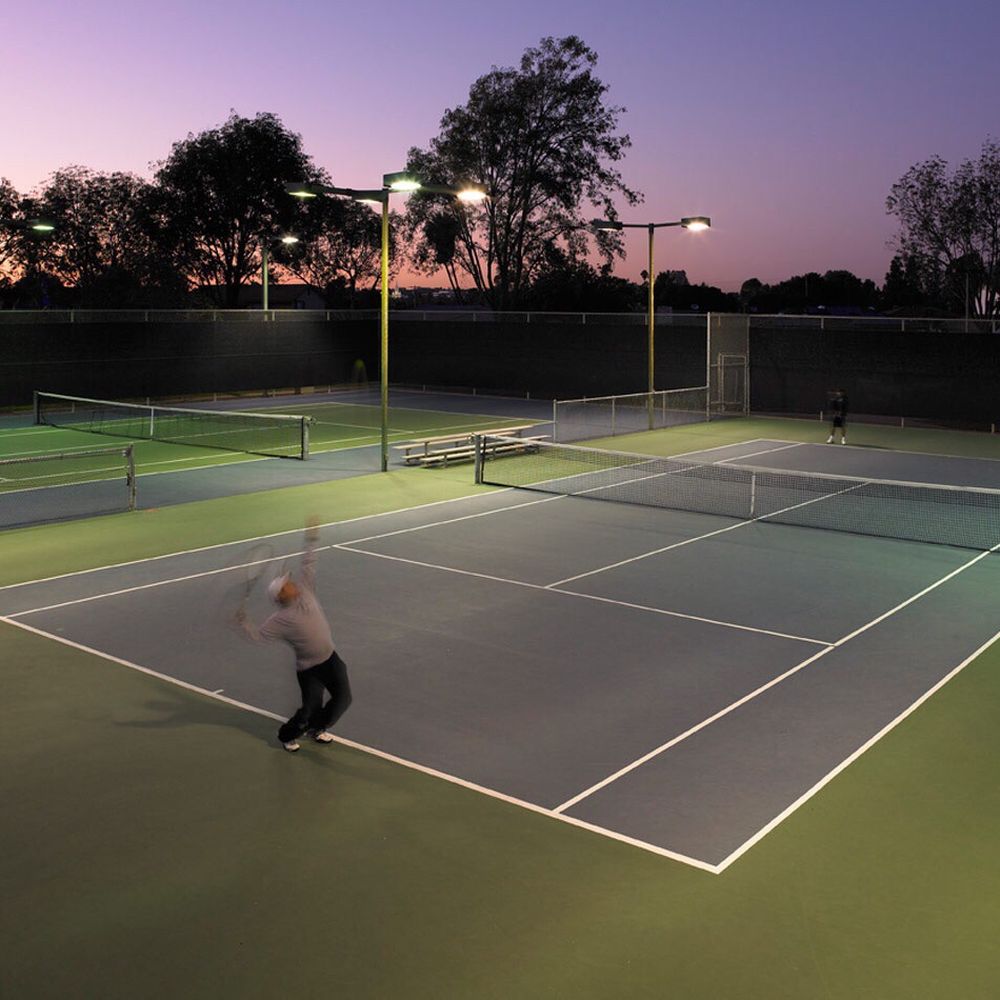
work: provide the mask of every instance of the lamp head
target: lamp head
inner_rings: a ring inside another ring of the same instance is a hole
[[[399,171],[390,173],[383,175],[383,186],[393,191],[400,192],[409,192],[419,190],[422,186],[421,181],[409,172],[405,171]]]
[[[589,225],[590,229],[595,232],[606,231],[621,231],[624,227],[623,223],[617,220],[597,219],[593,219]]]
[[[488,196],[486,192],[483,188],[477,186],[469,185],[458,190],[455,198],[464,203],[478,203],[486,200]]]
[[[685,228],[691,231],[702,231],[711,227],[711,219],[708,217],[689,217],[681,219],[681,225]]]
[[[53,231],[56,227],[55,223],[51,220],[46,218],[33,218],[27,221],[28,228],[37,233],[48,233]]]
[[[285,191],[290,195],[304,200],[318,197],[320,192],[310,185],[303,182],[293,182],[285,185]]]

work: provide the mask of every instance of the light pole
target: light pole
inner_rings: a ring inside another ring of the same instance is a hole
[[[265,241],[262,245],[262,311],[266,313],[269,307],[269,278],[270,244]],[[299,242],[299,238],[290,234],[286,234],[280,237],[280,243],[287,246],[293,245]]]
[[[648,391],[651,395],[655,391],[654,378],[655,325],[654,287],[655,283],[654,262],[654,235],[657,228],[682,227],[692,231],[703,231],[712,225],[709,217],[695,216],[669,222],[638,224],[623,223],[616,220],[606,220],[596,219],[591,222],[590,227],[593,231],[620,231],[626,228],[643,229],[648,230],[648,294],[647,313],[648,335]]]
[[[389,317],[389,195],[394,192],[402,193],[417,192],[448,195],[468,204],[486,199],[486,193],[479,188],[471,186],[460,188],[448,186],[424,184],[411,174],[404,171],[384,174],[381,189],[362,189],[342,188],[319,184],[298,183],[286,185],[286,192],[297,198],[309,199],[324,195],[338,196],[381,205],[381,239],[380,316],[381,472],[388,470],[388,375],[389,353],[388,323]]]
[[[35,216],[16,223],[14,227],[30,238],[23,244],[27,264],[26,273],[37,277],[39,293],[38,300],[40,308],[47,308],[47,296],[44,273],[40,263],[40,255],[37,251],[37,241],[44,238],[50,238],[52,233],[59,227],[52,218]]]

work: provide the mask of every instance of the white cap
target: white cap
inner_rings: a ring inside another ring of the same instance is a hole
[[[273,579],[267,588],[267,592],[272,601],[277,602],[279,594],[286,583],[289,579],[290,574],[286,573]]]

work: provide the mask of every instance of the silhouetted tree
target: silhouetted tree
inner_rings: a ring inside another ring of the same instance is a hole
[[[613,218],[615,195],[634,205],[640,196],[625,185],[614,165],[621,160],[631,141],[616,131],[622,109],[605,104],[607,88],[594,73],[598,56],[574,35],[559,39],[547,38],[525,51],[518,68],[495,68],[472,84],[466,104],[444,112],[439,133],[426,150],[413,148],[408,155],[408,168],[430,183],[482,182],[490,199],[473,208],[445,198],[418,195],[411,198],[407,214],[411,228],[418,236],[414,263],[426,269],[445,267],[454,286],[460,274],[468,275],[485,300],[497,310],[518,305],[527,288],[546,267],[546,246],[558,242],[568,260],[584,258],[588,241],[581,228],[585,203]],[[619,237],[604,233],[598,243],[606,260],[621,249]]]
[[[17,257],[19,246],[19,232],[20,224],[19,213],[21,197],[7,178],[0,178],[0,289],[12,283],[17,265]]]
[[[239,289],[258,275],[261,265],[261,246],[294,226],[303,213],[302,206],[285,192],[285,184],[294,180],[325,181],[303,150],[301,137],[287,130],[274,114],[260,113],[250,120],[233,113],[224,124],[175,143],[168,158],[157,165],[156,179],[160,194],[159,207],[176,267],[197,284],[217,287],[219,304],[233,309],[238,303]]]
[[[862,279],[847,270],[832,270],[821,274],[814,272],[793,276],[773,286],[764,284],[755,277],[744,282],[738,295],[730,297],[734,308],[762,313],[778,313],[785,312],[799,314],[824,309],[872,310],[879,304],[879,289],[871,279]]]
[[[36,232],[30,225],[31,220],[41,214],[37,198],[19,195],[8,181],[0,181],[0,295],[4,304],[14,308],[46,308],[51,305],[65,305],[62,286],[57,277],[50,273],[49,258],[51,234]]]
[[[934,272],[942,277],[941,289],[955,313],[964,309],[966,280],[972,285],[969,304],[972,315],[991,317],[1000,314],[1000,142],[988,139],[983,145],[978,161],[965,160],[950,175],[947,162],[937,156],[911,167],[892,187],[886,203],[887,211],[898,218],[901,228],[895,244],[901,256],[918,260],[925,273]]]
[[[170,267],[163,251],[160,226],[153,210],[155,194],[150,184],[135,175],[123,173],[101,174],[76,165],[54,172],[37,198],[39,213],[51,218],[56,227],[47,242],[44,257],[46,267],[62,284],[76,287],[76,304],[86,307],[118,307],[180,304],[187,282]]]
[[[937,287],[938,281],[933,281],[933,287],[929,287],[920,260],[912,255],[897,254],[891,260],[882,291],[882,307],[890,311],[914,309],[922,305],[937,306],[938,292]]]
[[[558,245],[552,244],[546,249],[546,260],[538,275],[523,294],[523,305],[529,309],[543,311],[589,312],[630,312],[636,309],[642,299],[639,287],[628,280],[611,275],[608,268],[597,269],[585,259],[571,258]]]
[[[678,311],[709,312],[735,312],[739,310],[739,300],[737,295],[725,292],[715,286],[700,283],[696,285],[688,284],[676,284],[667,286],[668,291],[661,297],[658,291],[656,295],[656,307],[667,306]]]
[[[767,286],[762,283],[758,278],[750,278],[742,283],[738,296],[739,304],[741,309],[746,312],[755,311],[760,311],[758,305],[758,299],[762,292]]]
[[[308,205],[308,219],[303,228],[304,239],[294,246],[275,252],[275,260],[287,271],[324,296],[328,306],[345,305],[349,308],[356,306],[359,289],[367,285],[369,289],[378,289],[381,272],[381,215],[367,205],[343,198],[332,197],[315,200]],[[394,273],[401,264],[395,251],[397,241],[398,219],[395,213],[390,213],[390,267]]]

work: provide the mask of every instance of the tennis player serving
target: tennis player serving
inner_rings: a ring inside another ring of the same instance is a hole
[[[315,593],[317,522],[311,518],[305,533],[305,547],[298,576],[283,572],[268,585],[268,595],[279,607],[258,627],[249,621],[244,607],[236,613],[236,621],[247,636],[255,641],[285,641],[295,654],[297,680],[301,691],[302,705],[278,730],[278,738],[286,751],[293,752],[300,750],[299,738],[308,733],[316,743],[331,744],[334,739],[326,730],[338,720],[351,704],[352,699],[346,666],[335,650],[328,621]],[[324,694],[330,695],[324,706]]]

